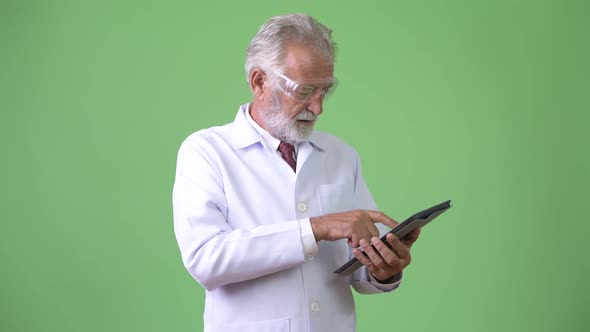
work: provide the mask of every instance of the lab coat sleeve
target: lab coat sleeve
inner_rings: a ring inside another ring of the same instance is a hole
[[[251,229],[232,229],[227,222],[227,206],[221,174],[215,164],[215,153],[214,148],[205,144],[194,144],[194,139],[190,144],[185,141],[179,150],[173,196],[174,230],[184,264],[189,273],[205,288],[210,291],[224,285],[252,279],[290,268],[305,262],[301,238],[300,221],[296,220],[262,225]]]
[[[350,277],[350,285],[359,293],[367,294],[389,292],[398,288],[401,282],[401,273],[396,277],[392,283],[383,284],[378,282],[370,273],[364,266],[354,272]],[[355,176],[354,209],[378,210],[377,206],[370,193],[362,174],[360,159],[359,159],[357,155],[356,159]],[[388,229],[385,225],[378,223],[376,225],[382,235],[386,233]],[[354,257],[351,252],[350,258]]]

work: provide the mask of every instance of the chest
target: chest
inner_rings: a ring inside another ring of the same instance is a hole
[[[297,173],[277,154],[262,148],[253,148],[239,153],[223,161],[222,176],[228,210],[226,215],[229,224],[234,228],[252,228],[262,224],[313,217],[335,212],[351,210],[353,204],[355,175],[354,160],[347,160],[340,156],[333,156],[328,152],[322,151],[300,149],[297,162]]]

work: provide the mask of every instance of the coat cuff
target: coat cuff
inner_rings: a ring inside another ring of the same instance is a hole
[[[299,220],[300,231],[304,257],[305,257],[306,261],[312,261],[318,253],[319,250],[316,241],[315,236],[312,229],[310,219],[307,218]]]
[[[399,287],[402,277],[402,272],[399,273],[395,275],[391,278],[383,282],[380,282],[376,280],[372,274],[368,271],[367,270],[368,278],[371,284],[382,291],[387,292],[392,291]]]

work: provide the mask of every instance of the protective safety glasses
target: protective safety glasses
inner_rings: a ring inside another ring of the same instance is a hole
[[[277,78],[275,81],[276,86],[287,96],[299,103],[305,103],[319,96],[324,98],[332,94],[336,87],[337,83],[337,79],[322,81],[318,81],[299,83],[291,79],[284,75],[276,73]]]

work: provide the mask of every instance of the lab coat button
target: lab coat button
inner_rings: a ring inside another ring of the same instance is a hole
[[[306,255],[305,259],[308,261],[313,261],[314,257],[313,255],[309,254],[307,255]]]
[[[305,212],[307,209],[307,205],[305,203],[301,202],[302,203],[298,203],[297,208],[300,212]]]
[[[315,302],[314,301],[311,305],[311,310],[315,312],[318,312],[320,310],[320,306],[319,303]]]

